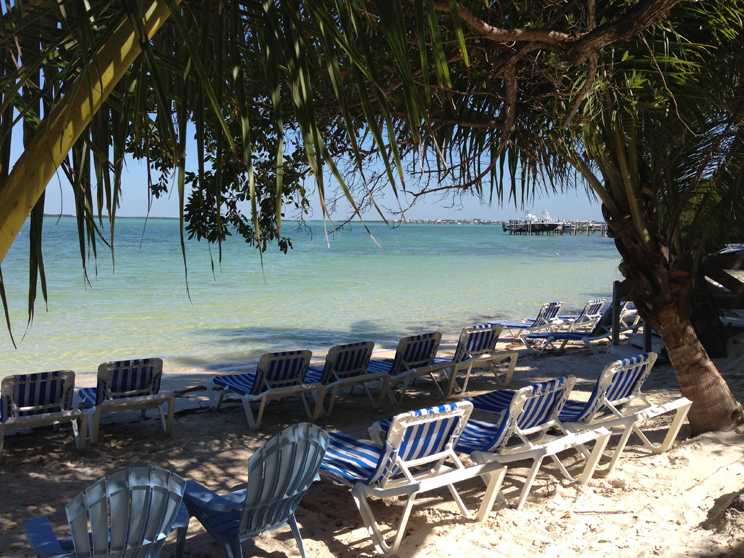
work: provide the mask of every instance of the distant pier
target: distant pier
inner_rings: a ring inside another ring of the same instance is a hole
[[[577,235],[581,234],[588,235],[598,233],[604,236],[607,236],[607,227],[606,223],[593,221],[557,221],[535,220],[528,219],[524,220],[510,220],[502,223],[503,231],[513,235]]]

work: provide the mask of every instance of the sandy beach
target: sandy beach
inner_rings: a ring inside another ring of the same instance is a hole
[[[509,468],[503,496],[485,522],[480,523],[460,517],[446,490],[421,499],[413,514],[399,556],[499,556],[744,556],[744,505],[732,497],[744,488],[744,432],[713,433],[690,440],[685,426],[675,447],[664,455],[649,455],[633,438],[612,478],[605,478],[600,471],[585,489],[565,482],[550,465],[544,465],[526,506],[518,511],[512,507],[526,468]],[[64,503],[99,476],[128,465],[147,463],[170,469],[186,478],[197,480],[213,489],[224,490],[246,480],[245,462],[253,450],[287,425],[304,419],[301,409],[290,401],[270,406],[260,433],[248,432],[241,408],[234,404],[217,413],[207,409],[206,392],[193,392],[180,401],[173,436],[163,437],[155,420],[105,425],[100,443],[82,452],[75,451],[68,430],[50,430],[8,439],[0,467],[3,489],[0,501],[0,556],[32,556],[23,536],[22,521],[37,514],[49,515],[57,526],[64,524]],[[309,555],[317,557],[375,555],[348,489],[323,481],[315,484],[300,505],[298,517]],[[611,353],[590,354],[582,349],[543,357],[522,354],[514,380],[521,382],[570,373],[580,380],[579,390],[595,380],[606,362],[639,351],[625,344]],[[391,414],[391,409],[374,410],[363,397],[341,399],[332,415],[319,421],[324,428],[363,436],[372,421]],[[299,555],[288,528],[261,535],[247,555],[280,557]],[[668,365],[658,364],[644,389],[657,402],[679,396],[673,371]],[[187,557],[221,556],[220,550],[192,518],[187,545]],[[744,399],[744,358],[740,355],[718,362],[739,399]],[[166,376],[165,387],[173,390],[206,383],[210,374],[195,369],[191,373]],[[382,523],[390,527],[398,518],[403,506],[395,502],[375,502],[375,510]],[[483,493],[482,482],[474,481],[464,486],[464,500],[470,509],[476,509]],[[436,402],[424,392],[406,400],[404,410]],[[663,437],[666,418],[648,426],[651,436]],[[477,391],[494,389],[493,381],[485,377],[472,384]],[[95,380],[92,374],[81,374],[79,385],[89,385]],[[163,554],[171,557],[175,546],[169,543]],[[448,339],[445,347],[453,348],[454,340]]]

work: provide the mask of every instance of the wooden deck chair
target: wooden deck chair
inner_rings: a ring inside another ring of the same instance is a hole
[[[173,529],[180,528],[187,517],[182,502],[186,481],[171,472],[155,467],[131,467],[110,474],[96,481],[71,501],[65,508],[71,538],[60,539],[54,534],[52,526],[47,517],[38,517],[25,522],[26,535],[38,556],[44,558],[85,558],[94,557],[107,558],[136,556],[157,558],[169,534]]]
[[[464,516],[471,516],[454,485],[463,481],[481,476],[486,478],[490,488],[501,481],[504,471],[502,467],[494,463],[466,466],[454,451],[454,447],[472,411],[472,403],[460,401],[401,414],[392,419],[383,443],[357,439],[340,433],[331,433],[328,448],[320,470],[322,477],[350,487],[354,501],[377,549],[386,556],[398,552],[416,498],[421,494],[446,486]],[[380,529],[369,503],[370,498],[405,498],[405,508],[392,540],[388,540]],[[491,507],[484,499],[478,519],[485,519],[484,509]]]
[[[339,392],[348,388],[352,393],[355,386],[361,386],[374,406],[377,402],[369,389],[370,384],[379,384],[381,392],[385,384],[384,378],[378,373],[369,372],[369,364],[374,347],[374,342],[358,342],[331,347],[326,356],[324,366],[320,368],[310,367],[305,377],[305,383],[309,385],[317,385],[321,388],[317,393],[321,403],[316,405],[317,412],[331,414],[334,404]]]
[[[37,427],[67,423],[71,423],[74,440],[78,448],[85,446],[85,425],[82,421],[81,411],[73,408],[73,398],[75,375],[73,371],[53,371],[36,373],[6,376],[0,385],[0,455],[3,451],[5,435],[21,430]]]
[[[323,402],[314,394],[320,389],[318,385],[308,385],[303,382],[312,356],[309,350],[296,350],[263,354],[254,372],[215,376],[212,381],[219,393],[215,407],[219,409],[226,395],[232,393],[238,395],[242,403],[249,428],[256,429],[260,427],[266,406],[270,401],[299,396],[307,415],[311,419],[320,414],[316,406]],[[252,407],[257,402],[258,410],[255,418]],[[314,397],[316,409],[311,411],[310,404]]]
[[[223,546],[225,558],[243,558],[242,544],[263,532],[289,524],[302,558],[306,557],[303,541],[295,516],[295,510],[311,485],[318,477],[318,471],[328,443],[328,434],[315,425],[302,423],[293,425],[273,437],[249,458],[247,483],[235,487],[231,493],[222,496],[193,481],[188,483],[184,500],[189,513],[197,518],[210,536]],[[185,546],[186,527],[179,530],[178,557],[182,556],[182,551]]]
[[[398,343],[395,354],[394,359],[371,359],[369,365],[369,371],[373,373],[384,374],[385,381],[382,397],[387,397],[394,406],[399,405],[399,399],[395,394],[396,389],[401,392],[411,385],[419,375],[428,374],[430,369],[434,362],[441,340],[441,332],[431,332],[401,338]],[[421,370],[422,374],[413,373],[414,370]]]
[[[531,459],[532,465],[526,478],[517,503],[517,510],[525,503],[543,460],[547,457],[555,463],[563,476],[570,481],[575,480],[557,455],[571,448],[583,453],[587,443],[594,441],[594,448],[584,466],[579,482],[583,486],[590,480],[609,440],[610,432],[602,428],[580,433],[560,432],[558,436],[549,435],[550,429],[560,428],[559,415],[575,382],[575,378],[571,376],[533,384],[517,390],[501,390],[469,399],[477,410],[496,414],[495,422],[471,420],[466,427],[457,445],[457,451],[469,454],[472,460],[478,463],[494,462],[504,465]]]
[[[88,418],[90,442],[95,443],[99,437],[101,419],[104,415],[128,411],[141,410],[143,417],[147,409],[154,408],[158,410],[163,431],[167,434],[171,431],[175,406],[175,397],[173,393],[160,391],[163,366],[163,361],[159,357],[106,362],[99,365],[97,377],[97,386],[93,388],[82,388],[78,390],[78,396]]]
[[[618,462],[631,434],[635,433],[647,449],[654,453],[661,453],[670,449],[677,437],[692,404],[687,398],[681,398],[657,405],[652,404],[641,390],[657,359],[657,355],[652,352],[637,355],[633,357],[615,361],[606,366],[595,385],[587,401],[568,400],[560,415],[561,426],[568,432],[579,432],[599,428],[618,428],[622,431],[620,438],[613,452],[612,459],[606,474],[611,474]],[[674,416],[662,444],[652,443],[640,428],[643,423],[651,419],[674,411]],[[644,404],[639,408],[634,408],[629,405],[633,400],[640,401]]]

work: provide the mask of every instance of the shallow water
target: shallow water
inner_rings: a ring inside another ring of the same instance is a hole
[[[89,268],[92,288],[84,285],[74,219],[49,219],[45,225],[45,257],[50,298],[47,312],[39,295],[36,317],[25,335],[28,243],[27,229],[22,232],[2,266],[12,309],[14,329],[20,347],[15,351],[2,327],[0,374],[61,368],[92,372],[102,361],[139,356],[161,356],[167,359],[167,369],[223,369],[253,359],[266,350],[301,348],[321,349],[340,342],[371,339],[389,347],[400,335],[435,328],[453,336],[464,326],[484,318],[521,318],[534,315],[542,302],[557,298],[570,307],[580,307],[587,298],[610,293],[619,260],[612,241],[597,235],[534,237],[504,235],[498,225],[406,225],[395,228],[382,224],[369,225],[382,247],[375,246],[358,223],[331,236],[330,248],[325,244],[322,223],[312,222],[305,229],[289,222],[284,231],[295,245],[287,256],[273,250],[263,256],[263,271],[255,251],[235,238],[223,245],[223,262],[212,272],[206,243],[188,242],[190,302],[187,296],[178,238],[178,221],[152,218],[143,233],[144,219],[119,219],[117,226],[115,274],[106,248],[100,244],[97,265]]]

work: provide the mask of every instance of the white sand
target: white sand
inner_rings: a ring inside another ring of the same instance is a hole
[[[415,508],[400,555],[441,557],[454,556],[744,556],[744,511],[730,510],[722,515],[716,530],[702,527],[717,502],[727,504],[728,495],[744,489],[744,432],[710,434],[680,443],[665,455],[650,455],[632,442],[611,478],[596,477],[583,491],[561,480],[548,465],[542,469],[528,504],[520,512],[500,502],[485,523],[479,524],[459,516],[455,505],[447,500],[447,490],[432,495]],[[269,408],[264,429],[258,435],[248,432],[239,407],[232,407],[222,412],[184,412],[177,417],[174,436],[163,438],[154,422],[106,425],[100,444],[80,454],[73,449],[68,432],[42,432],[8,440],[0,469],[0,556],[30,556],[22,535],[21,521],[35,514],[50,514],[56,525],[63,524],[63,503],[97,477],[125,465],[144,462],[163,466],[216,489],[225,489],[245,480],[245,463],[252,450],[288,424],[302,419],[302,413],[289,403]],[[324,482],[316,483],[301,504],[298,515],[310,556],[372,556],[372,547],[347,489]],[[518,378],[524,380],[571,373],[590,383],[613,355],[590,355],[578,350],[563,356],[520,359]],[[324,427],[362,435],[372,421],[390,413],[373,411],[364,399],[341,401],[333,415],[324,420]],[[277,557],[298,555],[288,528],[259,536],[252,555]],[[658,365],[648,382],[648,390],[658,401],[678,396],[672,370]],[[192,519],[186,555],[193,557],[220,556],[219,550]],[[740,400],[744,399],[744,368],[739,358],[720,363]],[[374,506],[383,524],[393,525],[403,508],[399,502],[379,502]],[[519,467],[509,471],[505,488],[506,500],[513,503],[524,469]],[[474,481],[464,487],[465,503],[475,510],[482,495],[482,483]],[[196,369],[192,374],[169,379],[175,388],[205,381],[207,375]],[[424,406],[433,399],[408,399],[409,407]],[[651,435],[663,436],[663,421],[651,426]],[[483,390],[492,387],[487,380],[475,384]],[[163,555],[170,556],[174,546],[169,545]]]

